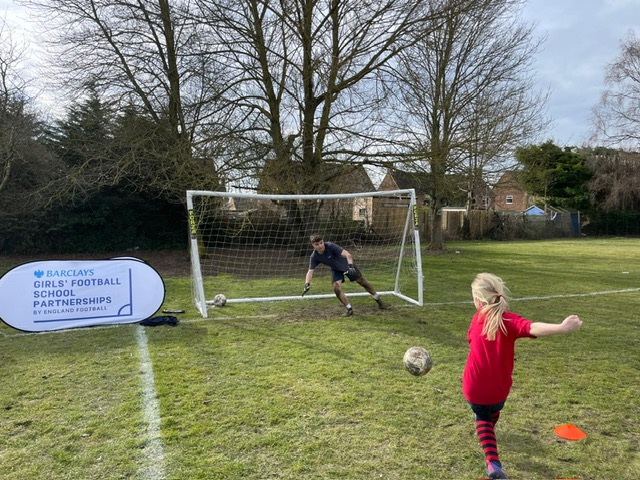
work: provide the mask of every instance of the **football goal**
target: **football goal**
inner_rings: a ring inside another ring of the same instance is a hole
[[[403,190],[342,194],[306,195],[275,195],[187,190],[193,295],[197,309],[203,317],[207,317],[216,294],[225,294],[228,303],[335,298],[331,285],[330,269],[323,265],[316,267],[311,291],[302,297],[302,291],[312,249],[309,236],[317,232],[327,241],[338,244],[352,254],[355,264],[381,295],[393,295],[413,304],[423,305],[423,277],[415,190]],[[343,288],[349,296],[369,295],[359,285],[346,281]]]

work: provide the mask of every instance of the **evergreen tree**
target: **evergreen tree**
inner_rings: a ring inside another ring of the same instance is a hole
[[[527,147],[518,147],[515,152],[516,159],[523,167],[518,176],[519,182],[528,192],[543,199],[545,205],[557,206],[574,208],[583,210],[589,208],[589,198],[588,183],[592,175],[589,169],[585,166],[586,158],[582,155],[573,151],[570,147],[561,148],[550,140],[540,145],[531,145]]]
[[[115,114],[112,106],[102,101],[95,89],[91,87],[88,99],[72,105],[68,109],[66,118],[55,122],[54,126],[49,132],[49,143],[56,154],[70,167],[81,167],[90,164],[95,167],[97,163],[109,161],[113,138],[112,132]]]

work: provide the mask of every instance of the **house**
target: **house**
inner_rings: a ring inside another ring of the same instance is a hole
[[[302,162],[296,161],[289,162],[285,165],[280,165],[273,161],[267,161],[258,185],[257,192],[267,194],[294,194],[302,192],[308,193],[314,191],[319,194],[341,194],[365,192],[374,192],[375,188],[367,172],[362,164],[348,164],[332,162],[324,162],[316,174],[310,178]],[[335,218],[340,217],[363,222],[368,226],[373,222],[372,213],[373,207],[371,198],[359,197],[350,202],[346,202],[342,199],[323,199],[317,213],[319,217]],[[281,217],[286,217],[298,207],[292,207],[291,202],[276,200],[257,200],[262,208],[279,209]]]
[[[416,201],[418,205],[422,206],[431,202],[431,197],[430,193],[432,190],[431,181],[428,173],[418,172],[410,172],[388,168],[386,173],[378,188],[378,191],[388,191],[402,189],[414,189],[416,193]]]
[[[444,205],[440,208],[442,229],[452,238],[458,238],[461,234],[464,221],[467,215],[467,207],[470,200],[472,210],[486,210],[490,204],[491,194],[489,187],[483,180],[469,192],[469,177],[464,175],[445,175],[443,185],[439,185],[439,194]],[[426,236],[428,232],[428,227],[431,223],[429,206],[432,202],[434,189],[433,178],[429,172],[410,172],[389,168],[378,189],[380,191],[400,189],[415,189],[417,206],[422,207],[419,223],[424,226],[421,233]]]
[[[506,171],[500,178],[493,187],[493,198],[492,209],[498,211],[504,211],[523,212],[531,205],[532,198],[520,185],[517,179],[516,171]]]
[[[490,204],[491,193],[488,186],[482,179],[469,193],[469,177],[465,175],[453,174],[444,176],[444,182],[439,187],[439,192],[443,206],[455,208],[466,207],[471,196],[471,205],[473,209],[486,209]],[[386,174],[378,188],[379,191],[398,189],[415,189],[418,205],[430,204],[435,189],[432,175],[427,172],[411,172],[395,169],[388,169]]]

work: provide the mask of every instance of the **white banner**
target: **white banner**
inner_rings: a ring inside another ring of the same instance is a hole
[[[155,314],[164,301],[165,289],[162,278],[150,265],[138,259],[129,257],[100,260],[52,261],[31,262],[15,267],[0,278],[0,318],[9,325],[22,331],[37,332],[109,324],[134,323],[145,319]]]

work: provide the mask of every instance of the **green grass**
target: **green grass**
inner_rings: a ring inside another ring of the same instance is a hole
[[[187,308],[179,326],[143,329],[150,354],[159,411],[162,458],[152,447],[143,400],[144,387],[138,325],[83,329],[45,334],[24,334],[2,325],[0,331],[0,479],[374,479],[475,479],[484,475],[484,460],[474,432],[473,417],[460,391],[460,378],[467,352],[466,331],[473,312],[469,285],[478,271],[489,271],[503,277],[513,292],[512,310],[535,321],[558,322],[573,312],[584,320],[584,329],[572,335],[518,341],[513,389],[497,428],[501,458],[510,478],[527,480],[565,478],[589,480],[640,478],[640,320],[640,292],[596,294],[640,287],[640,240],[615,238],[524,242],[451,242],[447,254],[424,256],[426,306],[419,308],[391,298],[392,310],[378,312],[372,299],[354,297],[355,317],[344,319],[337,300],[235,304],[211,310],[210,319],[200,319],[191,304],[188,278],[166,278],[167,295],[164,308]],[[429,349],[435,364],[429,375],[417,379],[404,371],[401,355],[413,344]],[[571,422],[587,433],[587,439],[573,443],[554,436],[554,427]],[[163,477],[147,473],[154,467],[165,473]]]

